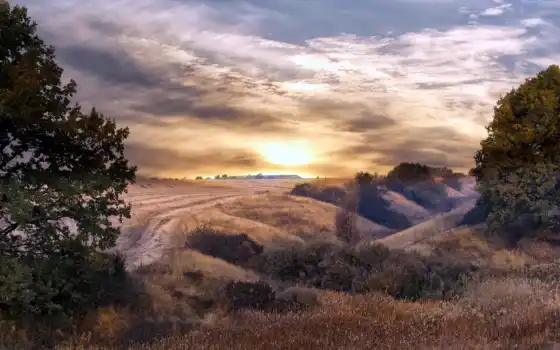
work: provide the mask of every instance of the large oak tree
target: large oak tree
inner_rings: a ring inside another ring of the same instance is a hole
[[[493,119],[487,128],[489,136],[481,142],[481,148],[475,156],[476,166],[471,172],[477,179],[481,196],[476,209],[479,218],[485,219],[492,231],[506,233],[515,240],[532,229],[556,224],[556,219],[560,205],[560,188],[558,178],[560,167],[560,67],[552,65],[529,79],[517,88],[510,91],[497,102]],[[516,233],[515,226],[520,228]]]
[[[31,21],[25,8],[0,4],[0,255],[17,257],[31,253],[35,256],[47,256],[55,254],[69,244],[95,249],[106,249],[114,246],[119,230],[111,218],[121,219],[129,215],[130,208],[122,196],[129,182],[134,181],[135,167],[129,165],[123,154],[124,142],[130,131],[126,128],[119,128],[114,121],[94,109],[86,113],[71,100],[76,91],[76,84],[73,80],[66,84],[61,83],[62,70],[55,61],[55,50],[38,37],[35,23]]]

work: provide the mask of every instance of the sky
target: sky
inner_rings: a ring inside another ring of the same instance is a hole
[[[17,0],[12,3],[28,7],[30,16],[38,23],[40,36],[56,48],[58,62],[64,69],[64,79],[75,79],[78,84],[77,100],[86,108],[93,106],[131,131],[125,153],[141,174],[174,177],[210,176],[217,174],[294,173],[309,176],[348,176],[360,170],[384,172],[401,162],[416,162],[468,171],[491,118],[496,99],[548,65],[560,63],[560,0],[244,0]]]

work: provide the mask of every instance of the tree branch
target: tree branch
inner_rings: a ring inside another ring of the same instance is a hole
[[[11,223],[11,224],[4,228],[0,230],[0,236],[6,236],[8,235],[15,230],[16,230],[19,225],[18,223]]]

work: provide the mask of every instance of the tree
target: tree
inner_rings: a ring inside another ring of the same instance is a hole
[[[424,181],[432,181],[433,177],[432,170],[431,168],[425,165],[418,163],[400,163],[387,174],[387,182],[391,185],[398,183],[405,184],[411,184]]]
[[[481,148],[475,156],[476,166],[470,172],[476,177],[481,197],[477,204],[478,221],[485,220],[493,231],[510,234],[510,238],[516,239],[520,237],[515,232],[511,238],[511,228],[523,221],[524,228],[536,228],[555,223],[555,216],[560,205],[560,189],[558,179],[560,164],[560,81],[560,67],[552,65],[499,99],[494,110],[494,118],[487,128],[489,136],[481,142]]]
[[[24,254],[47,255],[58,252],[63,241],[77,241],[87,247],[105,249],[114,246],[119,231],[109,219],[114,216],[120,220],[129,215],[130,208],[121,197],[128,184],[134,181],[136,168],[129,165],[123,155],[124,141],[129,133],[128,128],[119,129],[115,122],[94,109],[85,114],[79,105],[71,105],[71,100],[76,91],[76,84],[73,80],[64,86],[61,82],[62,69],[55,63],[55,48],[46,45],[36,34],[36,24],[30,20],[24,7],[0,6],[0,254],[20,255]]]
[[[197,180],[203,180],[203,177],[202,176],[198,176],[194,179]]]
[[[54,330],[53,318],[67,321],[107,302],[115,302],[114,296],[124,291],[127,281],[124,258],[100,252],[114,246],[119,232],[113,219],[120,222],[126,217],[130,217],[130,205],[124,202],[123,195],[129,183],[134,182],[136,167],[129,165],[123,154],[125,140],[129,133],[128,128],[118,128],[115,122],[94,109],[85,114],[78,104],[70,105],[77,85],[73,80],[64,86],[61,82],[62,69],[55,63],[55,48],[46,45],[36,34],[36,24],[29,19],[25,8],[0,5],[0,268],[0,316],[17,322],[26,329],[26,322],[37,323],[45,322]]]

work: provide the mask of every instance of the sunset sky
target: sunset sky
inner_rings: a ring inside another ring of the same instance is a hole
[[[359,170],[384,172],[403,160],[464,170],[472,166],[473,156],[491,118],[493,105],[498,97],[547,65],[560,62],[560,1],[550,0],[345,0],[190,0],[19,0],[11,3],[27,6],[45,41],[56,46],[58,61],[65,70],[65,77],[78,81],[78,101],[88,108],[92,105],[132,130],[125,153],[143,174],[178,177],[215,174],[282,173],[327,176],[347,176]]]

